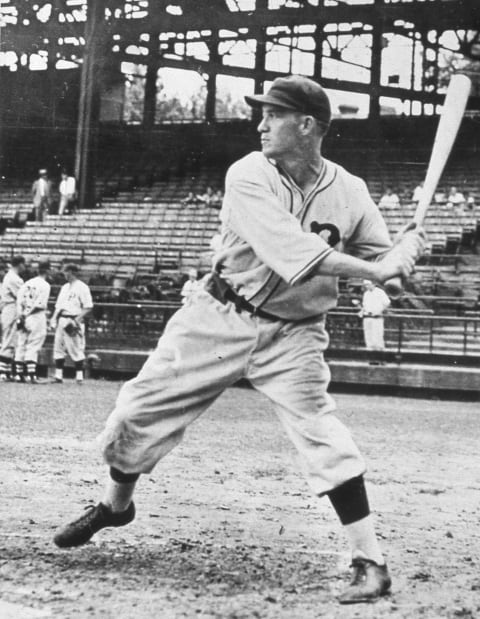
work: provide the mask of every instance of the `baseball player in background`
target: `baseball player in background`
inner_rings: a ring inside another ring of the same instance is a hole
[[[20,288],[24,282],[21,275],[25,269],[25,257],[18,255],[12,258],[10,263],[11,267],[3,278],[1,303],[2,307],[1,317],[2,331],[2,337],[0,349],[0,381],[10,380],[14,374],[14,359],[17,336],[17,296]]]
[[[64,269],[65,276],[67,281],[60,290],[55,306],[55,310],[50,323],[51,328],[55,329],[54,348],[55,375],[54,382],[63,383],[63,373],[66,354],[68,354],[75,364],[75,375],[77,383],[81,384],[84,379],[85,341],[85,327],[84,320],[94,307],[89,286],[78,278],[79,268],[74,264],[67,264]]]
[[[121,388],[115,407],[100,438],[106,463],[111,467],[101,503],[58,531],[53,541],[62,548],[84,544],[102,527],[125,525],[134,518],[133,491],[140,474],[150,472],[159,461],[181,441],[187,427],[227,388],[243,377],[272,401],[279,419],[299,453],[308,482],[315,496],[328,496],[344,527],[352,551],[353,580],[339,598],[341,603],[370,602],[389,591],[390,577],[375,532],[364,483],[365,463],[348,430],[335,416],[335,403],[327,391],[331,373],[322,356],[328,344],[324,315],[336,304],[338,277],[361,277],[381,283],[397,275],[408,277],[424,247],[423,232],[405,229],[392,246],[386,226],[363,181],[321,156],[321,145],[331,119],[329,99],[319,84],[300,75],[276,79],[267,94],[245,98],[249,104],[263,110],[259,129],[263,152],[252,152],[229,168],[222,211],[222,244],[214,259],[214,270],[202,288],[171,318],[155,349],[137,376]]]
[[[385,349],[384,334],[384,312],[390,307],[391,302],[387,294],[370,280],[364,280],[365,290],[362,299],[362,307],[359,315],[363,318],[363,328],[366,349],[381,351]]]
[[[47,280],[50,269],[50,262],[40,262],[38,268],[38,275],[28,280],[20,287],[17,298],[17,342],[15,352],[15,362],[16,370],[15,379],[19,382],[38,383],[37,372],[38,355],[44,343],[47,333],[47,312],[50,293],[50,285]]]

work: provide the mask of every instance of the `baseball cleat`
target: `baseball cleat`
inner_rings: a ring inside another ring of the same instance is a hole
[[[353,573],[351,582],[342,594],[338,597],[338,601],[342,604],[349,604],[373,602],[385,595],[390,591],[391,583],[391,579],[386,565],[379,565],[375,562],[369,559],[363,558],[354,558],[352,562]]]
[[[118,527],[123,526],[131,522],[135,516],[135,508],[133,500],[125,511],[117,513],[112,512],[108,507],[101,503],[95,506],[91,505],[86,508],[87,511],[82,516],[61,528],[54,537],[54,542],[58,547],[63,548],[74,547],[82,545],[89,541],[93,535],[103,528],[110,527]]]

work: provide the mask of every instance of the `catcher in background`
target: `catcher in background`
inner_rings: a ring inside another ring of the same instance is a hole
[[[75,362],[76,380],[80,385],[84,378],[85,342],[85,330],[84,319],[94,306],[89,286],[78,278],[79,268],[74,264],[67,264],[64,269],[65,277],[68,282],[61,287],[55,306],[55,311],[50,323],[51,328],[55,329],[54,350],[55,372],[54,383],[63,383],[63,372],[66,353]]]
[[[38,275],[26,281],[19,290],[17,297],[17,343],[15,351],[15,381],[20,382],[38,383],[37,374],[37,367],[38,355],[44,343],[47,333],[47,310],[50,293],[50,284],[46,281],[50,270],[50,262],[40,262],[38,268]]]

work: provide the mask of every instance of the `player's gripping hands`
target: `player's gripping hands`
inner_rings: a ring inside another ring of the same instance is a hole
[[[424,251],[425,247],[425,233],[423,229],[414,224],[410,224],[397,233],[392,250],[376,263],[376,278],[379,283],[383,283],[388,280],[398,276],[404,279],[408,277],[412,272],[418,259]]]

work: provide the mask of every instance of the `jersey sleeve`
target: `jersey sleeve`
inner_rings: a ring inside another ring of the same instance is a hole
[[[241,165],[233,165],[227,174],[225,195],[223,204],[224,214],[224,223],[237,235],[251,247],[259,259],[291,285],[299,281],[319,262],[333,250],[326,241],[317,235],[303,231],[300,222],[290,213],[273,191],[266,173],[252,165],[248,167],[243,161]]]
[[[19,314],[23,313],[25,296],[27,291],[27,287],[25,283],[23,284],[22,284],[18,290],[16,301],[16,310],[18,314]]]
[[[378,208],[370,196],[365,183],[361,179],[357,179],[353,190],[352,201],[362,209],[362,215],[355,229],[353,234],[346,245],[345,252],[360,259],[373,259],[381,256],[389,251],[392,247],[392,243],[387,226]]]
[[[89,287],[85,284],[86,285],[82,286],[82,290],[80,296],[80,302],[83,310],[84,309],[92,309],[93,307],[93,301],[91,293]]]

